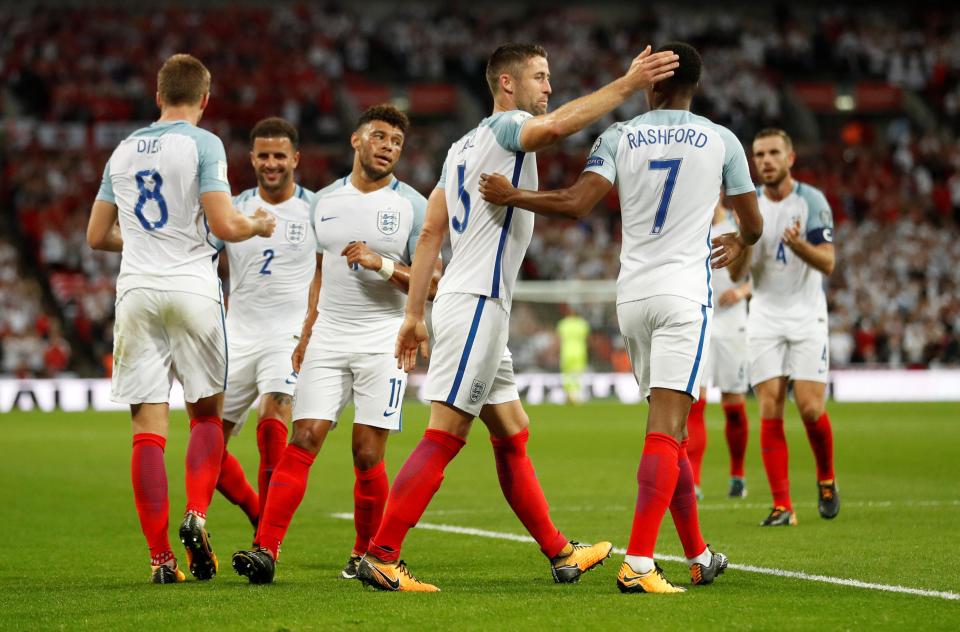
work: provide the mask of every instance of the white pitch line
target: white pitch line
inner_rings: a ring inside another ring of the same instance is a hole
[[[960,600],[960,594],[946,591],[935,591],[895,585],[888,585],[861,581],[854,579],[834,577],[787,570],[732,563],[727,568],[741,571],[794,579],[852,587],[871,590],[953,600]],[[444,524],[419,523],[416,528],[421,529],[526,543],[535,543],[531,536]],[[686,558],[678,556],[657,554],[657,558],[662,560],[685,563]],[[330,516],[338,519],[351,520],[355,517],[351,513],[335,513]],[[625,548],[613,548],[613,553],[626,554]]]

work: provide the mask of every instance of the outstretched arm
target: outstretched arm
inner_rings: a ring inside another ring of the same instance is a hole
[[[647,46],[633,61],[627,72],[621,77],[592,93],[569,102],[550,113],[534,117],[525,122],[520,133],[520,141],[524,151],[535,152],[586,127],[607,113],[617,108],[636,92],[673,75],[679,64],[677,55],[670,51],[651,54],[651,47]]]
[[[227,193],[220,191],[210,191],[201,194],[200,198],[211,232],[217,237],[228,242],[236,242],[243,241],[255,236],[269,237],[273,232],[276,225],[276,216],[260,208],[250,217],[244,215],[234,208]]]
[[[609,192],[613,184],[603,176],[588,171],[581,173],[576,182],[568,188],[549,191],[533,191],[515,188],[502,174],[481,174],[479,187],[482,196],[486,201],[499,206],[513,206],[547,216],[579,219],[589,214],[600,200]]]

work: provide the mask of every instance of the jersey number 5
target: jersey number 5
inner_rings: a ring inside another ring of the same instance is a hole
[[[135,174],[135,178],[139,194],[133,211],[144,229],[149,231],[161,228],[168,222],[168,211],[166,202],[161,192],[163,180],[159,173],[154,169],[140,171]],[[160,210],[160,217],[155,221],[148,220],[143,212],[144,207],[149,200],[154,200]],[[153,189],[147,189],[146,182],[147,177],[153,182]]]
[[[462,221],[454,216],[451,220],[452,227],[458,234],[462,234],[466,230],[468,223],[471,207],[471,202],[469,194],[464,190],[466,163],[457,164],[458,186],[458,197],[464,208],[464,213]]]
[[[665,160],[650,160],[650,169],[655,170],[667,170],[667,176],[662,196],[657,209],[651,233],[653,235],[660,235],[664,225],[671,200],[682,159],[667,159]]]

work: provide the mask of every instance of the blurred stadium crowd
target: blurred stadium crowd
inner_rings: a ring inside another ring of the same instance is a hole
[[[230,156],[230,179],[236,193],[255,184],[247,156],[246,133],[259,118],[280,114],[298,125],[302,133],[300,183],[317,190],[348,171],[352,155],[347,139],[357,112],[373,103],[391,99],[407,107],[414,122],[397,174],[425,194],[434,186],[446,147],[487,113],[490,104],[482,76],[486,56],[502,41],[536,41],[549,50],[555,106],[614,79],[645,43],[682,39],[698,45],[706,61],[705,80],[694,110],[730,127],[747,145],[756,131],[771,124],[787,128],[798,143],[797,178],[823,188],[835,212],[838,266],[828,285],[833,365],[939,366],[960,364],[960,56],[960,12],[949,7],[788,9],[735,4],[718,9],[680,3],[652,9],[593,2],[590,9],[552,6],[548,14],[510,4],[364,3],[363,10],[305,3],[260,7],[207,2],[200,8],[140,9],[123,4],[102,9],[0,7],[0,228],[0,341],[3,373],[20,375],[103,374],[109,371],[115,278],[120,256],[90,251],[84,238],[87,216],[109,153],[128,132],[155,118],[155,71],[173,52],[191,52],[206,63],[213,73],[213,99],[202,124],[222,136]],[[580,223],[540,219],[521,276],[526,279],[611,279],[618,273],[619,221],[615,197]],[[519,368],[556,370],[555,306],[517,303],[511,342]],[[637,98],[608,119],[539,157],[542,189],[560,186],[575,180],[594,136],[615,120],[634,117],[645,106]],[[591,321],[591,366],[598,371],[623,368],[623,354],[611,306],[585,305],[578,309]]]

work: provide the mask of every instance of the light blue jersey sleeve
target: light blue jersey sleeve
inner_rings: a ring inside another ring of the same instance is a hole
[[[197,148],[199,165],[198,170],[200,183],[199,194],[218,191],[230,193],[230,187],[227,176],[227,161],[223,144],[217,136],[201,129],[199,134],[194,137]]]
[[[585,165],[584,172],[590,172],[599,174],[614,184],[617,176],[616,163],[616,156],[623,131],[622,124],[616,123],[603,132],[595,141]]]
[[[422,230],[427,206],[427,200],[417,191],[404,183],[400,183],[397,189],[398,194],[410,202],[413,210],[414,216],[407,242],[407,247],[403,264],[412,265],[417,242]]]
[[[447,170],[447,159],[445,158],[442,165],[441,173],[440,178],[438,182],[434,188],[441,189],[445,189],[445,185]]]
[[[797,193],[806,203],[808,207],[808,212],[805,230],[807,241],[814,245],[833,242],[833,221],[832,212],[825,196],[819,189],[803,183],[798,183]]]
[[[738,195],[757,190],[750,176],[749,165],[742,145],[735,135],[726,128],[719,127],[719,131],[725,146],[725,151],[722,175],[723,184],[727,195]]]
[[[115,196],[113,191],[112,182],[110,175],[110,162],[108,161],[104,169],[101,184],[96,199],[105,201],[112,204],[116,204]]]
[[[499,145],[507,151],[520,152],[525,151],[521,144],[520,138],[522,127],[533,115],[520,110],[514,110],[495,114],[488,119],[486,123],[493,133]]]

